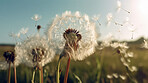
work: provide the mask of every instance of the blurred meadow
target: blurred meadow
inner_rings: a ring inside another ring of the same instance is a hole
[[[148,64],[147,66],[148,58],[148,23],[148,11],[146,10],[148,1],[144,0],[77,0],[65,0],[57,1],[59,0],[39,1],[28,0],[20,1],[12,1],[2,0],[0,3],[0,11],[2,11],[0,17],[0,23],[1,27],[0,34],[0,83],[148,83]]]
[[[97,49],[97,46],[96,49],[95,53],[85,59],[86,60],[74,62],[72,59],[69,72],[68,83],[77,83],[81,81],[78,81],[74,76],[74,74],[78,76],[82,82],[83,83],[128,83],[130,82],[128,77],[124,80],[118,77],[117,78],[113,78],[111,79],[107,78],[107,75],[115,74],[120,75],[125,75],[126,77],[126,69],[121,62],[119,57],[120,57],[116,52],[116,50],[109,47],[106,48],[101,51]],[[138,82],[139,83],[147,83],[148,81],[148,67],[147,63],[148,59],[148,50],[144,48],[141,48],[141,43],[143,42],[144,38],[143,38],[138,39],[138,40],[130,42],[129,41],[127,42],[129,47],[128,51],[132,51],[134,54],[133,58],[131,60],[131,65],[133,65],[137,67],[137,71],[133,73],[134,78],[136,78]],[[58,56],[56,56],[52,62],[44,66],[44,82],[47,83],[56,83],[56,79],[55,77],[56,69],[58,58]],[[33,68],[27,67],[24,65],[22,64],[17,67],[17,79],[18,83],[31,83],[32,73]],[[14,50],[14,45],[6,45],[1,44],[0,47],[0,55],[3,55],[3,52],[9,50]],[[1,82],[0,83],[6,83],[8,74],[7,75],[7,70],[0,70],[0,78]],[[61,83],[63,82],[64,74],[67,60],[62,59],[61,65],[61,69],[60,69],[62,72],[60,78]],[[37,74],[35,78],[35,83],[38,83],[39,81],[38,77],[38,73],[35,74]],[[11,82],[13,83],[14,82],[13,77],[14,79],[13,72],[12,72],[11,76],[12,76]],[[97,77],[99,73],[100,74],[100,78],[99,81],[98,81]],[[2,59],[1,56],[0,59]],[[101,66],[98,65],[102,64],[101,65]],[[13,71],[13,70],[14,69],[10,70]],[[101,71],[101,75],[100,73]]]

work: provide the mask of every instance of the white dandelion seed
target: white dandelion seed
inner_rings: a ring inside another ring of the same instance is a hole
[[[126,59],[128,60],[126,61],[130,63],[132,61],[130,59]]]
[[[126,12],[129,13],[131,13],[129,11],[123,8],[122,9],[122,5],[121,1],[117,0],[117,10],[120,11],[121,9]]]
[[[127,67],[129,67],[129,65],[123,57],[120,58],[120,59],[123,65]]]
[[[123,75],[119,75],[119,77],[123,80],[127,79],[125,78],[127,77]]]
[[[117,73],[113,73],[113,75],[112,73],[113,77],[118,78],[119,77]]]
[[[100,26],[101,24],[99,21],[100,15],[95,15],[91,18],[98,23]]]
[[[134,55],[134,53],[133,52],[129,52],[127,53],[128,57],[132,58]]]
[[[125,24],[128,24],[129,22],[129,17],[126,17],[125,22]]]
[[[108,13],[106,17],[107,19],[107,24],[110,24],[113,18],[112,13]]]
[[[41,19],[41,18],[42,17],[37,14],[36,14],[32,17],[31,18],[32,20],[37,21]]]
[[[117,8],[119,12],[121,8],[121,2],[118,0],[117,1]]]
[[[132,35],[131,39],[133,39],[134,31],[135,33],[136,29],[133,25],[129,27],[128,26],[128,30],[132,33]]]
[[[24,29],[23,27],[20,31],[21,34],[26,34],[28,32],[28,28]]]
[[[10,33],[9,36],[15,38],[20,38],[20,32],[19,32],[15,34],[14,33]]]
[[[142,43],[142,48],[144,48],[148,49],[148,41],[147,40],[143,40],[145,41]]]
[[[128,49],[129,47],[128,48],[127,43],[123,43],[115,42],[111,44],[111,47],[116,48],[120,47],[122,49]]]
[[[80,12],[78,11],[76,11],[75,14],[76,17],[81,17],[80,14]]]
[[[49,42],[52,43],[55,47],[56,50],[60,50],[57,52],[58,54],[61,53],[64,49],[66,53],[66,54],[70,55],[68,56],[75,60],[82,60],[86,57],[90,55],[95,52],[95,47],[97,44],[95,28],[95,23],[91,22],[88,15],[79,15],[81,14],[77,12],[74,14],[65,12],[65,13],[62,14],[62,16],[55,17],[53,21],[48,28],[46,34],[48,36],[48,40],[52,40]]]
[[[133,66],[130,68],[131,73],[132,72],[133,72],[137,71],[137,67]]]
[[[107,35],[102,42],[100,46],[102,48],[109,47],[111,44],[114,37],[110,32],[108,35],[107,33]]]
[[[22,57],[23,59],[22,58],[23,62],[23,63],[30,67],[36,67],[41,66],[41,67],[43,66],[52,60],[54,56],[54,51],[50,48],[48,47],[52,47],[48,44],[48,41],[44,38],[39,35],[39,34],[35,34],[37,35],[32,36],[27,39],[23,41],[22,41],[20,45],[17,45],[18,50],[17,48],[16,53],[16,54],[24,57]]]
[[[41,19],[41,18],[42,17],[37,14],[36,14],[32,17],[30,18],[35,21],[35,28],[37,25],[37,21]]]
[[[114,77],[111,75],[107,75],[107,77],[108,79],[112,79]]]

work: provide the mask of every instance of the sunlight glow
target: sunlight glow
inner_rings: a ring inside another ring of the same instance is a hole
[[[139,0],[139,1],[138,5],[139,3],[138,7],[141,13],[145,15],[147,15],[148,13],[148,9],[147,11],[148,6],[147,3],[148,5],[148,0]]]

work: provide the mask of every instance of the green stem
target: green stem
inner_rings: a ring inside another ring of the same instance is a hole
[[[39,70],[40,76],[40,83],[43,83],[43,68],[41,66]]]
[[[59,81],[60,77],[59,71],[60,65],[60,60],[61,62],[60,57],[58,61],[57,72],[56,79],[56,83],[60,83],[60,79]]]
[[[67,83],[68,74],[70,65],[70,56],[67,63],[66,72],[64,78],[64,83]]]
[[[15,83],[17,83],[16,72],[15,62],[13,62],[14,70],[14,75]]]
[[[36,67],[33,71],[33,74],[31,82],[34,83],[34,79],[36,70]]]
[[[11,62],[9,62],[9,66],[8,75],[8,83],[10,83],[11,75]]]
[[[97,79],[96,83],[99,83],[101,78],[102,69],[104,56],[103,55],[103,50],[101,50],[100,55],[100,57],[96,56],[97,68]]]

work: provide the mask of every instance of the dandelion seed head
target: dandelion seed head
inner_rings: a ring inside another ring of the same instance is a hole
[[[44,38],[39,35],[39,34],[35,34],[37,35],[32,36],[27,39],[23,41],[22,42],[20,46],[19,44],[19,49],[15,52],[19,55],[24,57],[22,57],[23,59],[22,58],[23,62],[23,63],[30,67],[34,67],[39,65],[42,66],[43,66],[52,60],[54,56],[54,52],[50,47],[49,49],[50,45],[49,46],[48,41]]]
[[[2,61],[0,61],[0,69],[4,70],[8,69],[9,65],[10,62],[12,64],[10,65],[12,68],[14,63],[16,67],[17,66],[21,63],[20,58],[19,56],[16,56],[14,52],[10,51],[6,51],[5,53],[4,51],[3,57],[6,59]]]
[[[67,45],[69,44],[71,51],[67,50],[64,51],[64,52],[69,53],[70,56],[71,54],[71,58],[75,60],[82,60],[86,57],[95,52],[95,47],[97,44],[95,28],[95,23],[91,22],[87,14],[83,15],[82,16],[79,12],[79,15],[77,14],[76,13],[78,13],[78,11],[75,13],[70,13],[66,12],[64,13],[60,16],[54,18],[53,22],[49,25],[46,33],[48,38],[49,41],[50,39],[50,43],[54,45],[54,47],[57,51],[58,49],[57,54],[63,53],[63,50],[65,49],[65,44],[67,41],[66,37],[67,39],[68,37],[69,43],[68,42]],[[74,49],[70,44],[70,42],[76,43],[77,41],[77,44],[72,44],[78,46],[77,50]],[[70,33],[67,35],[63,35],[63,33]]]
[[[8,63],[11,62],[13,63],[15,59],[15,57],[14,52],[10,51],[6,51],[8,52],[4,52],[3,57],[4,55],[5,59]]]

